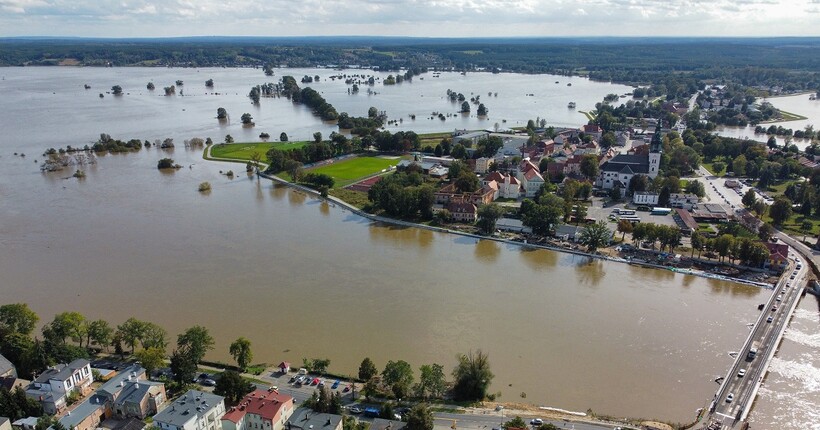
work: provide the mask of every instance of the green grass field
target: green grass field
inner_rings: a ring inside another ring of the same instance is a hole
[[[400,160],[399,158],[392,159],[377,157],[357,157],[310,169],[309,172],[326,174],[334,178],[336,182],[335,188],[343,187],[355,182],[360,179],[380,172],[389,167],[397,165]]]
[[[265,161],[265,155],[270,149],[275,147],[284,150],[303,147],[308,141],[299,141],[297,142],[260,142],[244,143],[222,144],[214,144],[211,150],[211,156],[214,158],[225,158],[245,160],[250,161],[253,153],[258,152],[263,162]]]

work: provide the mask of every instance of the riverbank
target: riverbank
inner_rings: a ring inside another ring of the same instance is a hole
[[[772,284],[758,282],[695,270],[669,267],[642,261],[637,261],[595,253],[591,253],[569,248],[548,245],[536,244],[496,237],[479,235],[462,231],[399,220],[368,213],[334,196],[323,197],[319,192],[311,188],[290,182],[275,175],[258,172],[259,176],[292,188],[320,199],[324,199],[338,205],[342,209],[376,222],[423,229],[441,233],[453,234],[476,239],[476,243],[480,240],[488,240],[500,243],[531,249],[541,249],[571,254],[590,258],[610,261],[648,268],[665,270],[705,278],[739,283],[758,287],[772,289]]]
[[[362,210],[337,197],[331,195],[325,196],[313,188],[293,183],[276,175],[263,173],[267,165],[260,162],[260,169],[256,172],[259,176],[289,187],[316,198],[325,200],[337,205],[342,209],[373,221],[382,223],[429,230],[434,232],[452,234],[476,239],[476,243],[480,240],[487,240],[530,249],[541,249],[571,254],[590,258],[610,261],[648,268],[665,270],[705,278],[732,282],[764,288],[772,289],[772,285],[768,283],[758,282],[717,274],[710,273],[698,270],[670,267],[639,260],[633,260],[597,253],[590,253],[575,249],[544,244],[534,244],[522,241],[490,236],[484,236],[463,231],[411,222],[396,219],[372,214]],[[208,145],[203,152],[203,158],[209,161],[221,161],[246,164],[247,160],[212,157],[211,151],[212,145]]]

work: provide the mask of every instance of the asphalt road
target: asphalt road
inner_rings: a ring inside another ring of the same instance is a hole
[[[752,335],[744,345],[732,367],[722,388],[717,394],[715,409],[713,418],[723,423],[727,427],[731,427],[744,410],[748,408],[753,400],[754,388],[763,378],[769,358],[777,346],[777,339],[788,323],[792,306],[800,297],[800,286],[805,282],[808,274],[808,265],[800,255],[792,254],[795,261],[791,263],[787,272],[789,276],[781,278],[753,328]],[[758,352],[752,360],[748,359],[747,355],[754,342],[759,344]],[[797,272],[793,280],[789,278],[793,272]],[[741,370],[745,370],[745,375],[739,376]],[[801,269],[795,269],[799,262]],[[734,399],[728,400],[730,394]],[[767,321],[770,316],[772,321]]]

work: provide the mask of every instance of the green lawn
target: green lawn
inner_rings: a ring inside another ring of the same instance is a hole
[[[367,193],[359,191],[354,191],[349,189],[341,188],[335,188],[331,190],[330,189],[329,194],[342,200],[349,204],[363,210],[363,208],[370,203],[369,202]]]
[[[309,170],[312,173],[322,173],[332,177],[336,180],[335,187],[337,188],[344,187],[361,179],[378,173],[385,169],[398,164],[400,160],[399,158],[363,157],[358,157],[335,162]]]
[[[785,191],[788,186],[792,184],[796,184],[802,182],[797,180],[786,180],[774,185],[769,185],[768,190],[774,197],[778,195],[782,195]]]
[[[725,176],[726,170],[725,168],[719,172],[714,171],[716,170],[713,165],[714,163],[720,161],[727,165],[727,169],[729,167],[727,162],[719,158],[718,158],[710,162],[703,162],[702,165],[705,168],[713,175],[719,177]]]
[[[812,227],[811,231],[807,232],[807,240],[811,240],[812,237],[816,237],[820,231],[820,217],[814,215],[807,217],[801,214],[796,213],[781,226],[777,226],[777,228],[788,233],[792,236],[802,240],[803,236],[803,232],[801,230],[801,226],[804,220],[808,220],[812,223]],[[773,222],[767,213],[760,219],[770,224]]]
[[[263,162],[265,161],[265,155],[270,149],[275,147],[284,150],[302,147],[308,143],[307,141],[300,141],[296,142],[258,142],[244,143],[222,144],[223,143],[214,144],[211,150],[211,156],[215,158],[225,158],[238,159],[250,161],[251,157],[254,153],[259,153]]]

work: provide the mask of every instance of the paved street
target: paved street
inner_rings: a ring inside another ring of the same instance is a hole
[[[749,337],[740,351],[723,384],[716,395],[713,419],[723,424],[725,429],[734,425],[736,421],[745,418],[756,394],[757,388],[762,380],[769,362],[777,347],[779,339],[787,325],[794,307],[801,296],[801,287],[806,281],[809,272],[808,265],[800,255],[789,252],[793,260],[786,272],[789,276],[784,276],[777,285],[772,295],[765,305]],[[749,350],[756,347],[758,351],[753,358],[748,358]],[[799,265],[800,269],[795,268]]]

